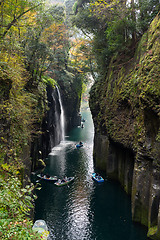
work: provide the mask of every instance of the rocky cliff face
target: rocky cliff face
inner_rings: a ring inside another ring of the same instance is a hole
[[[90,93],[90,106],[93,118],[95,128],[94,149],[94,159],[96,166],[104,170],[109,178],[115,179],[119,180],[127,193],[131,194],[132,204],[132,214],[133,220],[139,222],[149,228],[148,236],[153,239],[160,239],[160,208],[159,204],[160,200],[160,83],[160,18],[158,15],[152,23],[149,30],[144,35],[135,48],[134,54],[129,58],[125,55],[117,56],[113,58],[106,79],[102,79],[96,82],[93,86]]]
[[[48,85],[47,88],[47,93],[48,111],[46,111],[46,114],[42,122],[39,127],[39,134],[37,134],[32,138],[33,140],[31,144],[31,148],[32,168],[32,172],[36,169],[44,167],[45,165],[43,161],[50,152],[53,147],[59,144],[62,139],[61,135],[60,116],[61,112],[59,98],[58,93],[55,87]],[[67,92],[60,90],[63,101],[63,105],[65,113],[65,126],[66,130],[70,130],[72,127],[80,125],[81,121],[81,116],[78,114],[80,105],[80,98],[76,94],[74,90],[72,94],[72,89],[68,98],[65,94]],[[44,105],[46,104],[45,102]]]
[[[57,128],[60,128],[60,126],[56,126],[60,124],[60,108],[58,96],[56,89],[51,86],[47,85],[47,91],[48,111],[47,110],[46,113],[45,117],[44,117],[41,125],[40,126],[40,132],[37,136],[33,136],[33,140],[31,144],[31,150],[32,166],[32,170],[34,170],[37,168],[41,167],[41,164],[43,167],[43,162],[42,160],[48,155],[51,150],[51,148],[58,144],[59,144],[60,140],[61,140],[59,135],[57,133]]]
[[[67,69],[62,71],[61,70],[61,74],[54,75],[52,76],[57,82],[60,88],[61,95],[62,99],[62,103],[64,108],[65,117],[65,121],[66,131],[67,132],[71,130],[71,128],[76,126],[81,125],[81,117],[79,114],[81,102],[82,86],[82,79],[83,79],[77,70],[68,66],[67,65]]]

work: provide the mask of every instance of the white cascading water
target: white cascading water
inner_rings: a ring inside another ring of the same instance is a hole
[[[65,120],[63,107],[60,93],[59,88],[56,86],[57,91],[59,100],[60,108],[61,112],[60,117],[61,133],[61,140],[64,141],[65,137]]]

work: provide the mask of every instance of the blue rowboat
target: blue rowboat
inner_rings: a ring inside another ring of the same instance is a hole
[[[83,143],[80,144],[79,142],[76,146],[78,148],[82,147],[83,145]]]
[[[104,182],[104,180],[99,174],[93,173],[92,172],[92,177],[95,181],[99,183]]]

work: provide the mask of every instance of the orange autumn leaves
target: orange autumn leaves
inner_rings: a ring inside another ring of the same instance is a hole
[[[71,64],[75,66],[80,73],[82,73],[87,69],[89,69],[89,65],[91,58],[91,47],[92,41],[89,39],[74,39],[72,43],[72,46],[69,53],[70,53]]]

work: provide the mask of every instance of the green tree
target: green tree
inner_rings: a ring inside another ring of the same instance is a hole
[[[33,1],[19,0],[2,0],[0,3],[0,10],[1,8],[0,14],[1,18],[0,19],[0,37],[3,38],[8,34],[12,27],[18,28],[20,20],[22,20],[28,12],[30,12],[34,10],[42,4],[42,1],[38,1],[34,0]]]
[[[3,240],[7,240],[11,239],[16,240],[26,239],[31,240],[41,239],[40,235],[39,234],[35,234],[32,230],[32,223],[27,216],[30,212],[30,210],[34,207],[32,203],[31,203],[36,197],[36,196],[32,194],[34,188],[33,184],[29,185],[28,185],[24,188],[21,187],[21,183],[17,177],[9,176],[11,177],[6,178],[1,175],[0,178],[0,212],[1,216],[0,223],[0,238]],[[2,175],[2,169],[6,171],[6,170],[9,171],[11,169],[9,165],[5,164],[4,163],[1,167],[0,172]]]
[[[111,57],[118,53],[124,54],[122,53],[128,52],[129,48],[139,40],[144,32],[148,29],[149,25],[160,9],[159,0],[149,1],[151,0],[140,0],[136,3],[132,0],[130,4],[125,0],[120,1],[114,0],[108,1],[104,0],[100,1],[99,0],[95,1],[78,0],[73,7],[75,14],[72,21],[84,34],[89,35],[93,38],[93,51],[97,60],[98,71],[102,77],[105,73],[109,65]]]
[[[135,4],[135,8],[137,12],[137,33],[141,35],[147,30],[150,24],[158,13],[159,13],[160,9],[160,4],[159,0],[140,0],[136,3]]]
[[[41,79],[43,74],[50,68],[50,65],[54,63],[56,58],[56,52],[59,47],[58,42],[56,39],[58,34],[64,35],[63,34],[59,27],[63,25],[64,17],[64,7],[56,5],[38,12],[36,16],[36,24],[28,27],[25,35],[25,39],[23,43],[23,47],[25,56],[25,62],[26,68],[30,73],[30,79],[28,83],[29,86],[33,85],[37,85]],[[53,33],[58,32],[56,35]]]

